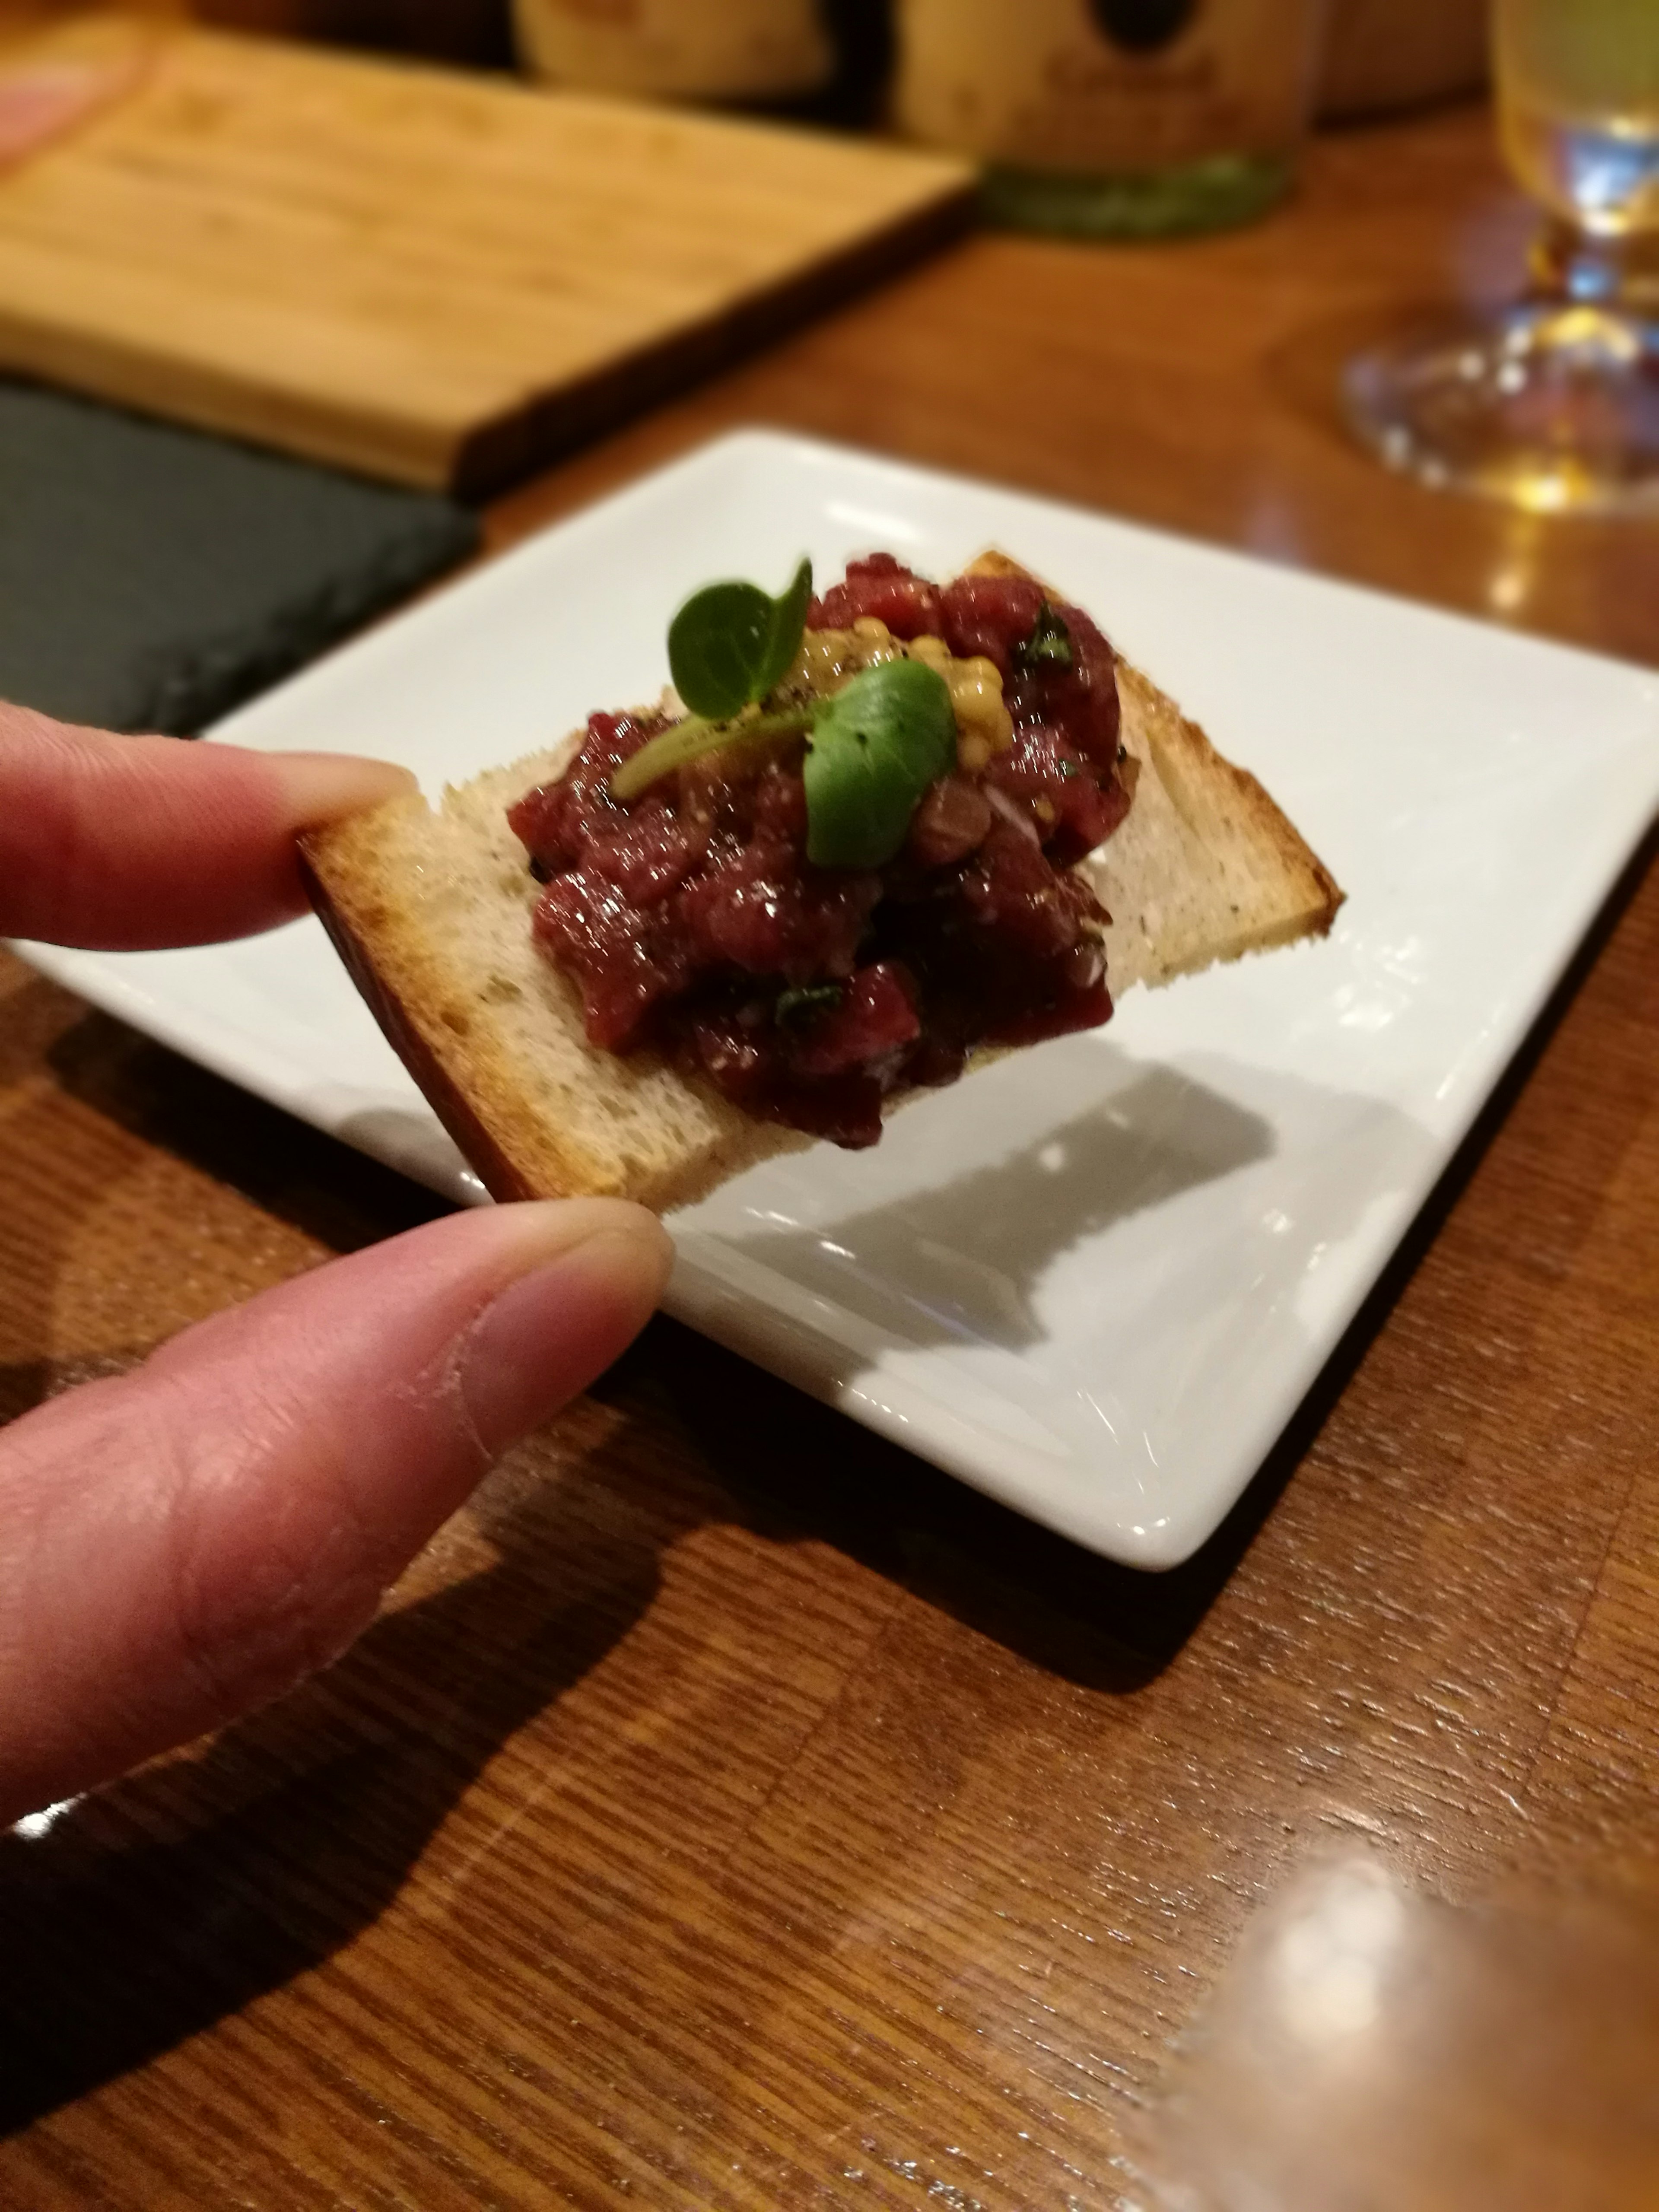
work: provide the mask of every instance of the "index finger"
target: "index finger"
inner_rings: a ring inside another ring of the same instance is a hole
[[[391,763],[344,755],[264,753],[158,737],[123,737],[58,723],[28,710],[0,704],[0,933],[96,949],[139,949],[199,944],[265,930],[305,909],[306,897],[296,866],[297,834],[411,790],[413,776]]]

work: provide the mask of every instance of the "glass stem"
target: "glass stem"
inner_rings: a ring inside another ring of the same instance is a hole
[[[1535,239],[1531,255],[1531,297],[1540,305],[1601,307],[1642,320],[1659,322],[1659,235],[1650,230],[1618,235],[1597,235],[1556,218]]]

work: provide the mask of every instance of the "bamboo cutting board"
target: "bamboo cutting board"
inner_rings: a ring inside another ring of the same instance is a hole
[[[138,407],[417,484],[482,489],[960,224],[971,204],[973,173],[956,161],[757,124],[645,107],[182,28],[134,33],[155,41],[153,61],[119,102],[0,178],[0,365]]]

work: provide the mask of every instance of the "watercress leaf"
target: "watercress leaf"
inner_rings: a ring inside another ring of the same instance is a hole
[[[1045,599],[1042,604],[1031,635],[1015,647],[1012,657],[1016,668],[1030,673],[1046,669],[1068,671],[1074,667],[1074,648],[1069,629],[1057,609]]]
[[[705,586],[685,602],[673,619],[668,632],[669,667],[676,688],[692,713],[716,722],[735,715],[756,696],[753,681],[765,658],[774,617],[774,601],[756,585],[729,580]]]
[[[785,592],[773,603],[765,652],[755,678],[752,700],[763,700],[787,674],[799,652],[805,628],[807,609],[812,594],[813,576],[810,559],[803,559]]]
[[[676,687],[691,711],[714,722],[729,719],[749,705],[760,702],[787,672],[800,646],[813,582],[810,561],[803,560],[783,594],[775,600],[752,583],[733,580],[713,584],[695,593],[677,613],[667,634],[670,668]]]
[[[915,808],[930,784],[955,766],[957,731],[950,690],[937,672],[918,660],[897,659],[866,669],[832,697],[816,715],[803,769],[808,810],[807,858],[818,866],[873,868],[893,858],[902,843]]]

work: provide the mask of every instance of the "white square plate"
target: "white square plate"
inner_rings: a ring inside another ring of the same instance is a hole
[[[828,577],[853,553],[882,546],[938,574],[994,542],[1052,578],[1274,793],[1351,895],[1331,939],[1127,998],[1107,1030],[1025,1053],[904,1112],[872,1153],[815,1150],[754,1170],[675,1222],[682,1255],[670,1303],[679,1317],[1042,1522],[1108,1555],[1148,1568],[1180,1562],[1215,1528],[1265,1456],[1471,1123],[1659,806],[1659,676],[1037,500],[780,434],[731,435],[544,534],[266,696],[215,732],[247,746],[358,749],[409,763],[430,792],[553,739],[597,707],[653,696],[663,680],[665,617],[691,588],[721,574],[779,582],[804,550]],[[30,960],[111,1012],[313,1122],[462,1200],[482,1194],[349,985],[315,922],[234,946],[119,957],[26,948]]]

